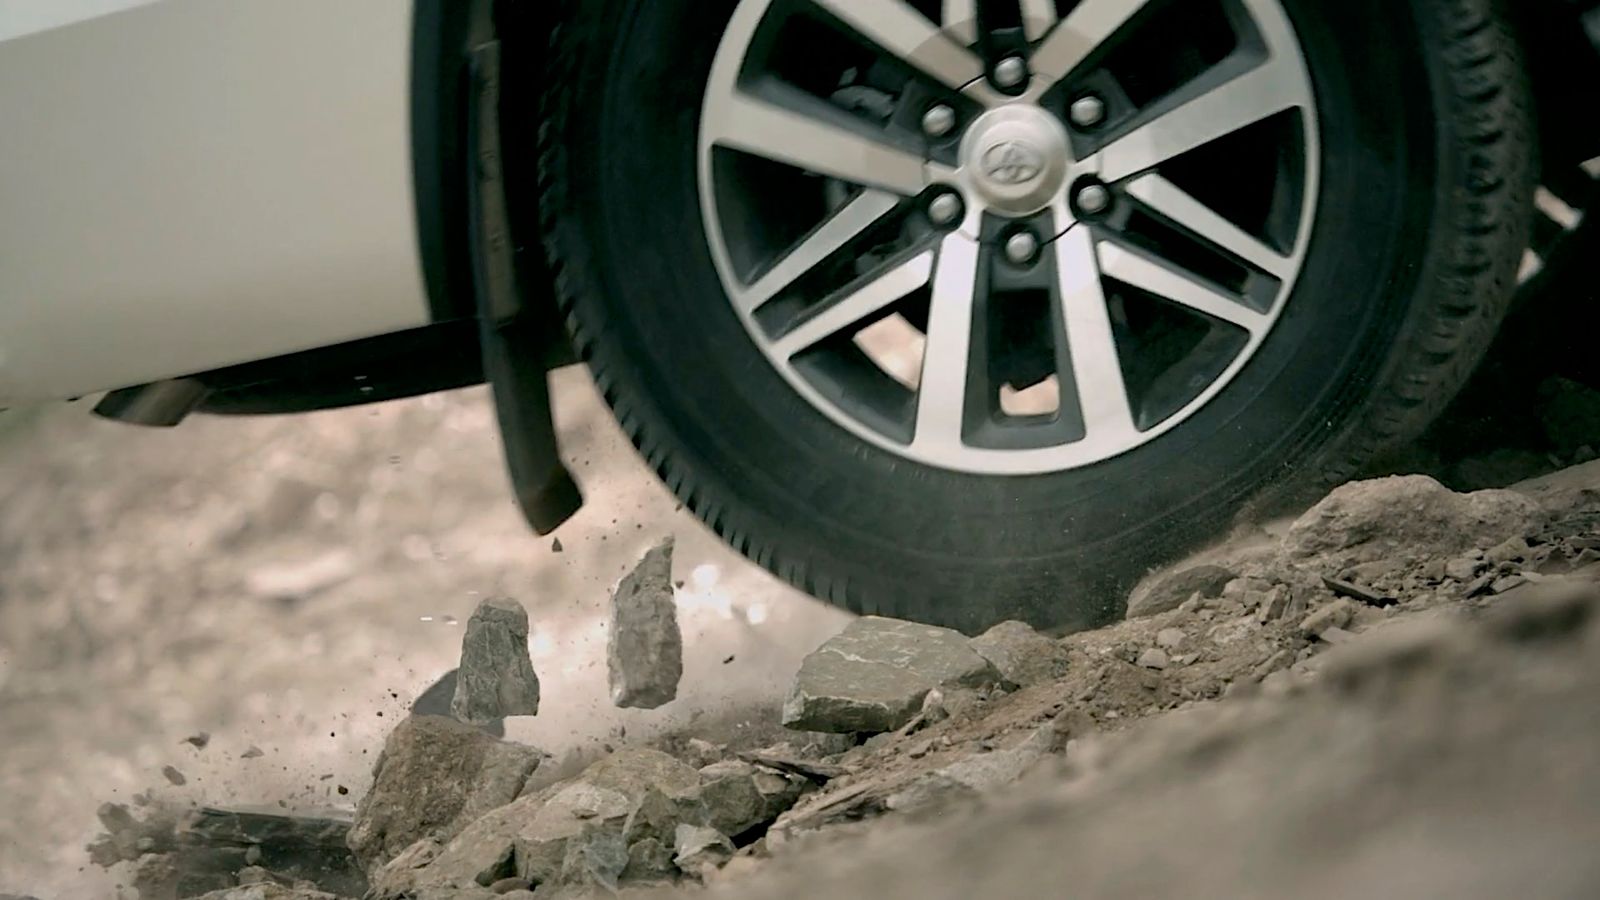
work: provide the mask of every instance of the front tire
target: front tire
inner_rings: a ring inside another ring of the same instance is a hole
[[[801,12],[791,35],[768,20],[817,0],[682,2],[591,0],[569,3],[554,41],[541,147],[542,215],[561,300],[576,344],[634,444],[684,502],[738,550],[811,594],[852,609],[975,630],[1007,617],[1080,628],[1118,616],[1127,586],[1150,566],[1202,542],[1262,491],[1342,480],[1378,451],[1420,430],[1469,374],[1503,314],[1523,246],[1533,180],[1528,98],[1516,42],[1491,0],[1217,1],[1224,22],[1262,34],[1289,22],[1312,98],[1268,141],[1287,141],[1253,156],[1280,186],[1249,190],[1258,212],[1226,217],[1297,263],[1263,280],[1250,259],[1276,263],[1193,209],[1190,194],[1152,193],[1179,180],[1213,206],[1203,146],[1180,157],[1145,156],[1130,173],[1105,164],[1111,212],[1087,210],[1069,174],[1057,199],[1034,209],[981,182],[963,195],[965,220],[939,227],[929,199],[944,183],[919,188],[910,168],[828,172],[836,155],[798,152],[741,135],[742,160],[722,168],[723,147],[707,151],[707,92],[720,66],[736,68],[735,90],[793,77],[816,93],[834,34],[860,74],[863,24],[835,17],[865,8],[831,2],[833,16]],[[918,442],[918,396],[951,370],[935,367],[898,388],[863,366],[859,331],[895,313],[935,347],[940,267],[952,272],[955,247],[971,249],[972,308],[982,310],[1003,283],[1047,299],[1018,339],[996,313],[961,313],[966,325],[988,329],[968,341],[949,442]],[[925,42],[863,81],[874,93],[823,94],[819,101],[881,118],[882,133],[847,127],[898,147],[931,97],[979,115],[1000,93],[992,57],[1032,53],[1044,68],[1044,27],[985,15],[929,40],[974,43],[982,85],[939,85],[966,62]],[[1152,93],[1155,74],[1109,72],[1116,53],[1090,52],[1037,102],[1056,107],[1072,142],[1069,164],[1116,146],[1117,130],[1157,121],[1191,82]],[[893,227],[798,278],[768,314],[739,305],[742,275],[759,274],[873,190]],[[1093,313],[1126,380],[1115,393],[1136,427],[1090,451],[1104,379],[1079,392],[1070,361],[1083,302],[1052,319],[1069,272],[1099,265]],[[844,288],[912,272],[911,287],[823,336],[790,366],[783,341],[852,297]],[[1058,406],[1046,415],[1000,412],[985,376],[1031,384],[1057,378]],[[1155,3],[1127,22],[1105,46],[1133,45],[1143,34],[1202,33],[1158,24],[1180,4]],[[1001,275],[1007,240],[1022,228],[1043,236],[1044,248],[1023,264],[1046,275]],[[1081,134],[1068,104],[1090,90],[1111,100],[1103,134]],[[1253,46],[1248,33],[1198,56],[1209,79]],[[934,180],[971,167],[953,143],[929,143]],[[1133,351],[1171,344],[1174,363],[1129,362]],[[1073,14],[1147,5],[1129,0],[1083,0]],[[743,16],[754,30],[732,51],[723,37]],[[1141,326],[1198,297],[1177,314],[1199,324]],[[1157,278],[1129,274],[1129,258],[1159,261]],[[1029,350],[1035,331],[1058,334],[1056,352]],[[1249,318],[1209,298],[1234,294],[1260,318]],[[784,194],[777,205],[745,201],[771,189]]]

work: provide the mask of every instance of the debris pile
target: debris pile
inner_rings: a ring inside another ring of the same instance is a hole
[[[881,817],[924,817],[958,804],[986,804],[1005,786],[1036,776],[1042,786],[1107,770],[1107,748],[1137,733],[1131,726],[1169,711],[1287,707],[1312,690],[1358,692],[1405,667],[1460,652],[1469,619],[1485,618],[1487,641],[1518,642],[1573,632],[1591,615],[1600,572],[1600,495],[1550,489],[1456,494],[1423,476],[1347,484],[1304,513],[1270,547],[1219,553],[1151,575],[1130,597],[1127,622],[1060,638],[1008,621],[978,636],[875,616],[858,618],[802,660],[780,714],[793,739],[772,746],[728,747],[693,736],[650,746],[622,746],[568,778],[531,780],[544,755],[446,717],[414,714],[390,733],[353,823],[320,822],[298,852],[329,851],[352,882],[282,869],[285,842],[237,819],[228,828],[132,817],[117,807],[101,811],[108,834],[93,850],[101,864],[141,859],[140,872],[175,862],[202,832],[214,859],[206,873],[140,897],[191,896],[201,888],[306,900],[321,891],[380,900],[433,897],[579,897],[638,886],[731,883]],[[617,589],[612,621],[611,684],[618,705],[651,708],[673,699],[681,673],[682,644],[672,607],[670,542],[654,548]],[[527,617],[486,604],[467,631],[456,707],[481,719],[518,710],[491,671],[522,672]]]

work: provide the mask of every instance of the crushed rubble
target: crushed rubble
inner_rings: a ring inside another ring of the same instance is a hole
[[[1067,659],[1065,648],[1055,641],[1039,633],[1027,624],[1016,621],[1007,621],[996,625],[970,641],[971,647],[996,667],[1005,683],[1012,688],[1023,687],[1054,681],[1065,674]]]
[[[537,715],[541,688],[528,649],[529,621],[525,608],[509,597],[491,597],[481,601],[469,619],[463,636],[461,659],[456,675],[456,685],[450,712],[460,721],[476,725],[484,725],[507,717]]]
[[[623,708],[654,709],[672,701],[676,696],[683,669],[682,657],[683,645],[677,617],[671,574],[673,540],[669,537],[649,550],[632,570],[619,581],[612,594],[607,649],[607,660],[611,698],[614,705]]]
[[[1136,587],[1128,599],[1126,614],[1128,618],[1143,617],[1172,610],[1192,598],[1206,599],[1219,597],[1228,584],[1236,578],[1235,573],[1222,565],[1205,564],[1174,571],[1159,572],[1147,578]]]

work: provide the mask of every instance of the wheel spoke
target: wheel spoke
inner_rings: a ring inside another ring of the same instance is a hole
[[[977,281],[979,250],[977,243],[958,233],[951,233],[941,244],[934,272],[923,361],[919,385],[913,447],[923,450],[955,449],[961,447],[968,383],[972,321]]]
[[[746,288],[737,292],[734,298],[738,307],[745,312],[753,312],[794,281],[814,268],[895,208],[899,200],[893,195],[870,189],[858,195],[804,237],[781,259]]]
[[[1128,184],[1128,192],[1158,213],[1216,246],[1279,279],[1287,277],[1294,267],[1294,261],[1240,228],[1165,178],[1155,174],[1146,174]]]
[[[928,20],[902,0],[812,0],[816,5],[826,10],[875,44],[956,90],[983,75],[983,65],[977,56],[942,33]]]
[[[1192,276],[1139,253],[1109,242],[1099,242],[1098,257],[1104,275],[1139,289],[1187,307],[1203,314],[1232,323],[1246,330],[1253,336],[1266,330],[1270,323],[1270,317],[1251,308],[1239,298],[1231,296],[1198,281]]]
[[[1021,12],[1026,40],[1036,41],[1048,33],[1056,24],[1059,18],[1054,0],[1021,0]]]
[[[802,168],[814,173],[909,196],[921,190],[924,182],[923,160],[918,153],[898,148],[850,129],[735,90],[719,103],[708,106],[705,127],[712,142]]]
[[[1053,243],[1062,320],[1071,364],[1071,384],[1076,393],[1086,432],[1086,440],[1098,443],[1112,443],[1134,436],[1136,431],[1094,249],[1093,234],[1087,226],[1076,226]]]
[[[878,272],[849,286],[834,299],[824,301],[822,308],[785,334],[773,344],[774,353],[787,359],[890,305],[928,282],[933,270],[933,252],[930,248],[884,271]]]
[[[971,46],[977,42],[976,0],[943,0],[941,21],[944,31],[963,46]]]
[[[1101,178],[1113,182],[1140,172],[1281,112],[1307,103],[1297,70],[1275,58],[1197,92],[1191,91],[1130,132],[1113,140],[1096,154]]]
[[[1030,61],[1036,79],[1042,79],[1041,88],[1064,78],[1121,28],[1128,20],[1147,4],[1150,0],[1082,0],[1055,28],[1033,54]]]

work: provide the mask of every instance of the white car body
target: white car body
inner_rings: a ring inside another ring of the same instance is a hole
[[[3,0],[0,4],[0,405],[73,397],[413,328],[431,321],[419,253],[412,157],[410,100],[413,3],[403,0]]]

